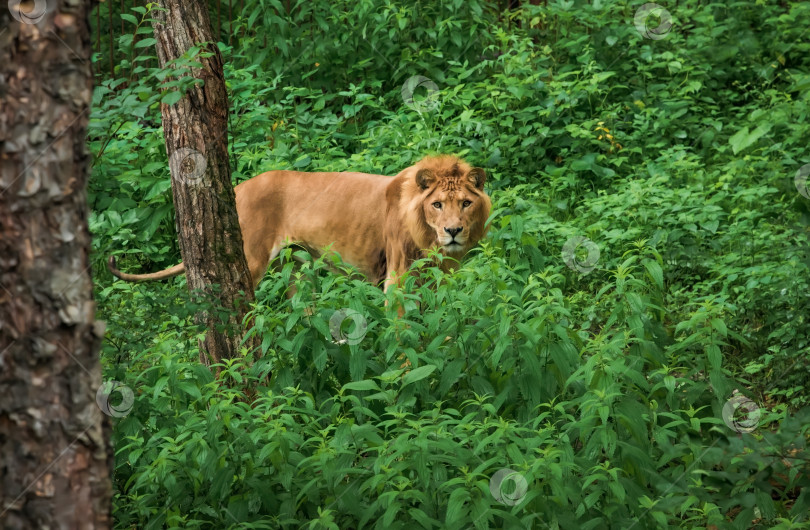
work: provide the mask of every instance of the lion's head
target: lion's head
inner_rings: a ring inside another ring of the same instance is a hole
[[[446,255],[459,259],[485,236],[487,228],[486,223],[491,207],[490,199],[483,190],[486,174],[482,168],[474,168],[455,156],[445,155],[425,158],[410,169],[409,179],[403,184],[404,221],[417,246],[422,249],[437,247]]]

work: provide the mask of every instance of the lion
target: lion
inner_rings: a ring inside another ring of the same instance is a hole
[[[303,172],[280,170],[265,172],[235,186],[236,207],[243,239],[243,246],[254,288],[258,287],[270,263],[285,247],[293,245],[303,248],[316,257],[327,251],[337,252],[344,262],[356,268],[368,281],[382,286],[384,290],[397,283],[415,260],[425,257],[432,248],[445,256],[459,260],[486,235],[492,202],[484,190],[486,175],[484,170],[470,165],[454,155],[427,156],[393,177],[355,172]],[[124,280],[137,282],[164,279],[183,274],[185,270],[183,263],[152,274],[128,274],[117,270],[114,257],[110,256],[107,266],[113,275]],[[442,260],[442,270],[447,271],[447,260]]]

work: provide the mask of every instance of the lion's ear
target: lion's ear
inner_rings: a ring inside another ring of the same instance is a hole
[[[485,170],[481,168],[476,167],[472,168],[468,174],[468,178],[473,185],[477,188],[482,190],[486,181],[486,175]]]
[[[416,182],[420,189],[424,190],[431,186],[435,182],[436,178],[434,173],[428,169],[420,169],[416,174],[415,178]]]

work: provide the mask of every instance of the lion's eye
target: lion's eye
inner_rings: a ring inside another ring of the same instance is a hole
[[[465,208],[469,207],[472,203],[470,202],[472,201],[466,200],[462,203],[462,207]]]
[[[437,202],[432,203],[432,206],[437,209],[441,209],[442,205],[442,203],[437,201]]]

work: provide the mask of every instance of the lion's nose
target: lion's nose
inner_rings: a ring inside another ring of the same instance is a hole
[[[451,237],[455,238],[456,235],[461,232],[463,228],[462,227],[454,228],[449,228],[445,227],[444,229]]]

